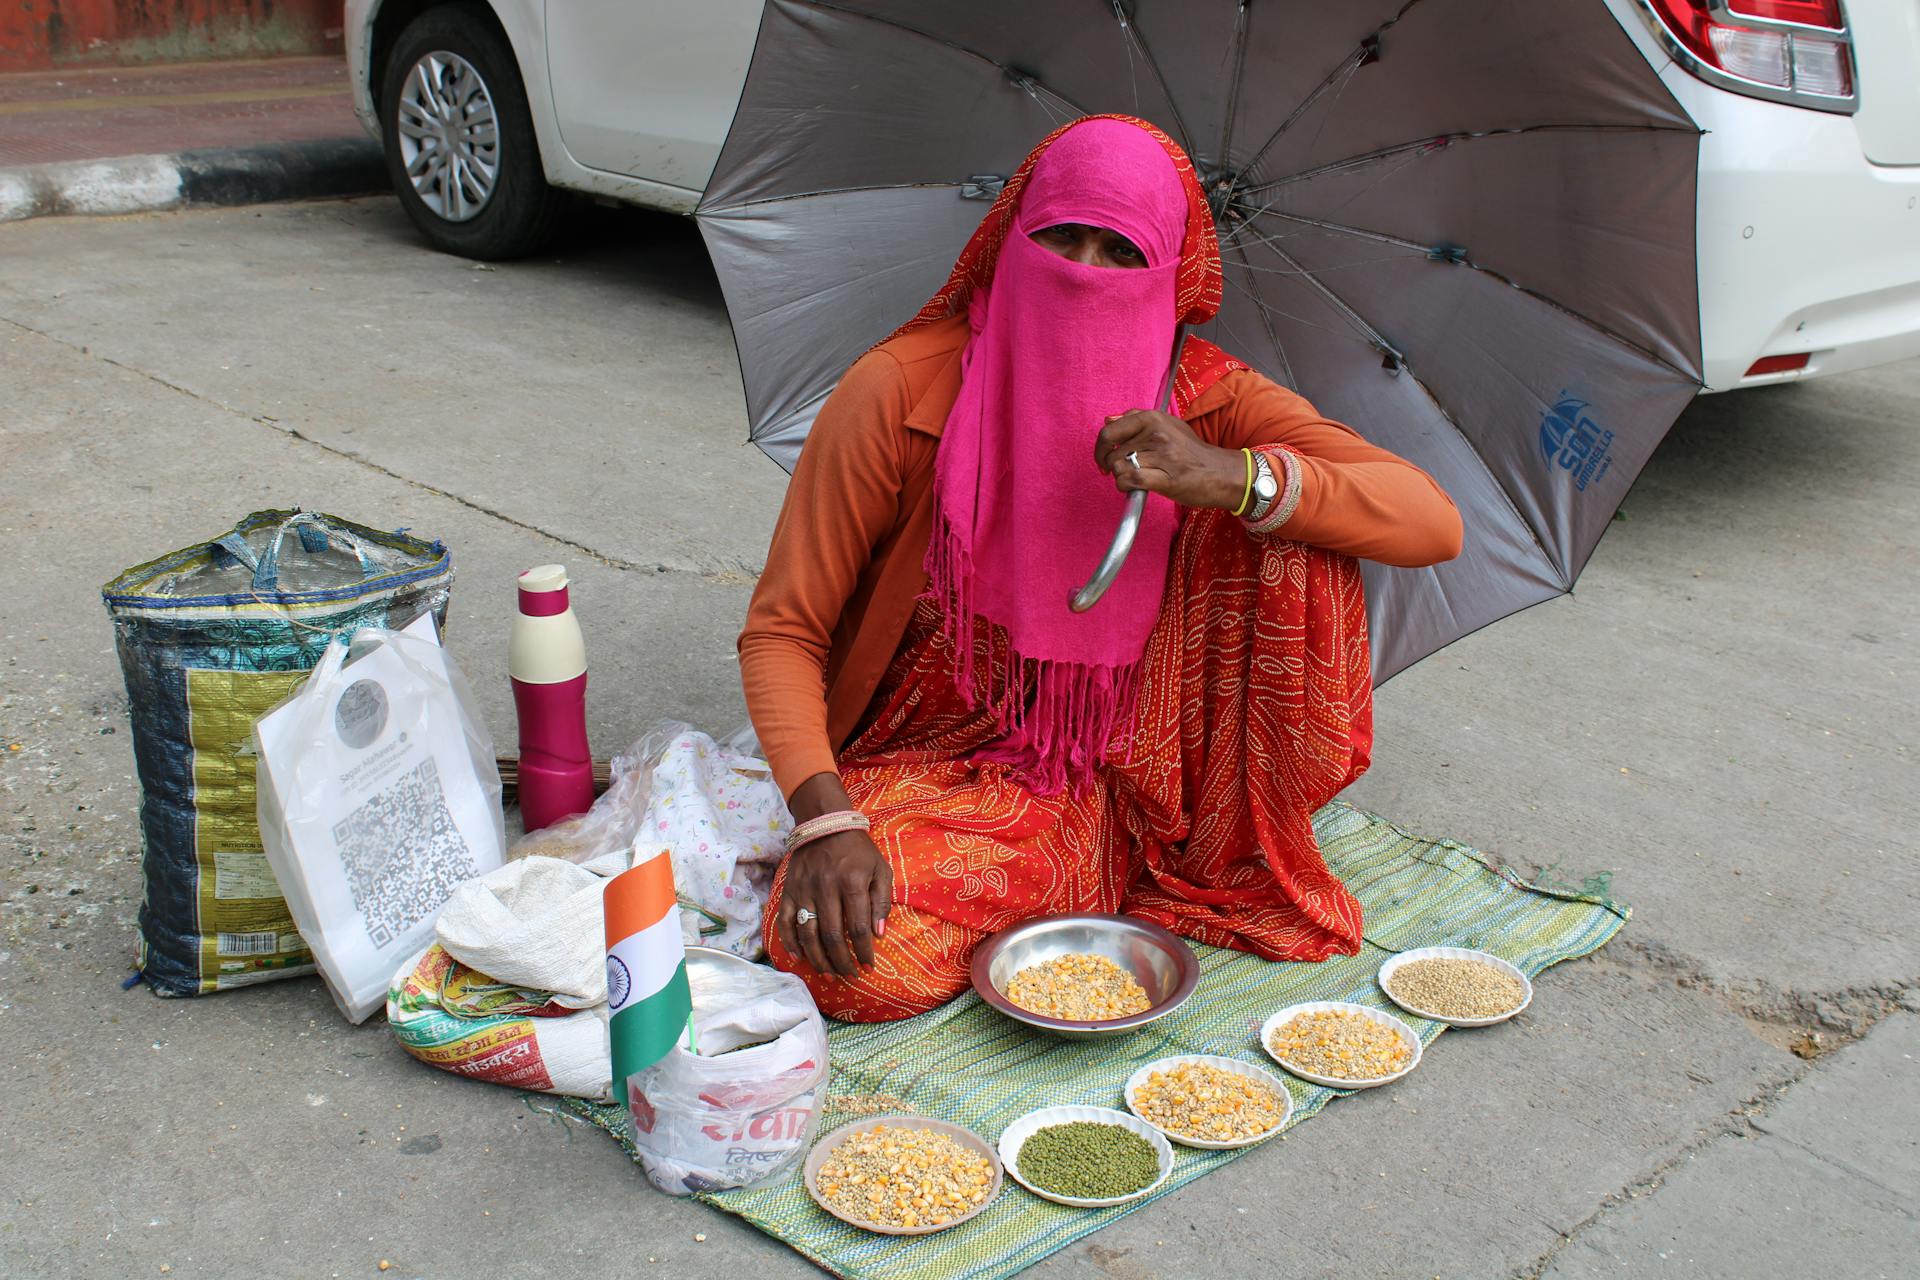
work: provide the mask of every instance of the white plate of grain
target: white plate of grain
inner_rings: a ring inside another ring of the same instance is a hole
[[[1378,982],[1386,996],[1402,1009],[1419,1017],[1457,1027],[1484,1027],[1508,1020],[1529,1007],[1534,991],[1527,976],[1510,962],[1482,951],[1450,947],[1429,947],[1402,952],[1382,964],[1378,973]],[[1456,960],[1478,962],[1518,982],[1520,994],[1518,1004],[1490,1016],[1461,1017],[1449,1015],[1427,1008],[1395,991],[1392,985],[1393,976],[1407,966],[1423,960]]]
[[[1407,1023],[1393,1014],[1350,1002],[1319,1001],[1301,1003],[1285,1007],[1269,1017],[1259,1030],[1262,1049],[1291,1074],[1324,1087],[1346,1090],[1371,1088],[1390,1083],[1403,1077],[1420,1065],[1422,1047],[1418,1037]],[[1397,1035],[1410,1051],[1409,1062],[1396,1073],[1369,1078],[1342,1078],[1315,1073],[1275,1053],[1271,1046],[1276,1032],[1300,1015],[1320,1012],[1335,1012],[1361,1016],[1382,1026]]]
[[[1213,1150],[1236,1149],[1260,1143],[1284,1130],[1292,1119],[1293,1104],[1290,1092],[1281,1078],[1264,1068],[1232,1058],[1214,1055],[1178,1055],[1160,1059],[1141,1067],[1127,1081],[1124,1092],[1128,1107],[1138,1115],[1141,1110],[1136,1100],[1140,1090],[1156,1072],[1169,1072],[1185,1064],[1211,1067],[1246,1077],[1273,1090],[1278,1096],[1282,1109],[1281,1117],[1272,1127],[1256,1135],[1230,1140],[1209,1139],[1190,1135],[1156,1125],[1172,1142],[1196,1148]]]
[[[1167,1139],[1158,1128],[1131,1114],[1109,1108],[1082,1106],[1052,1106],[1029,1112],[1008,1126],[999,1140],[999,1156],[1007,1174],[1035,1195],[1068,1206],[1086,1208],[1100,1208],[1121,1205],[1151,1194],[1167,1180],[1173,1168],[1173,1152]],[[1027,1180],[1019,1165],[1020,1152],[1026,1141],[1039,1130],[1077,1122],[1083,1122],[1116,1126],[1136,1134],[1148,1142],[1156,1154],[1159,1172],[1153,1182],[1131,1193],[1108,1198],[1077,1198],[1046,1190]]]

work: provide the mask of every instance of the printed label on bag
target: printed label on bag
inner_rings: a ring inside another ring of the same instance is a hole
[[[428,756],[335,824],[332,834],[356,909],[364,918],[367,941],[377,948],[385,948],[436,912],[458,886],[479,873],[474,855],[452,817],[435,758]]]
[[[185,671],[187,735],[191,747],[201,983],[204,989],[241,985],[253,975],[280,977],[312,969],[312,956],[303,944],[285,951],[280,940],[299,936],[261,847],[258,825],[252,729],[257,718],[283,701],[306,676],[306,671],[250,671],[189,668]]]
[[[335,724],[337,733],[346,745],[355,749],[364,749],[377,740],[386,725],[388,713],[388,698],[385,690],[376,680],[364,679],[355,682],[344,691],[335,707]]]
[[[224,971],[215,975],[214,986],[216,990],[225,990],[285,978],[299,976],[316,972],[316,966],[310,963],[275,969],[250,969],[238,962],[228,962],[222,969],[232,968],[237,971],[229,972]]]
[[[212,854],[215,876],[215,897],[217,901],[278,899],[282,897],[265,853],[223,851]]]
[[[221,955],[272,955],[278,952],[279,933],[272,931],[248,933],[221,933],[217,935],[217,952]]]

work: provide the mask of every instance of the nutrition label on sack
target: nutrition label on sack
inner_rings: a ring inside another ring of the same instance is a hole
[[[216,900],[279,899],[281,895],[266,855],[260,852],[222,852],[213,853]]]

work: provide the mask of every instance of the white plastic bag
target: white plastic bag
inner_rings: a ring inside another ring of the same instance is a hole
[[[458,888],[445,904],[433,929],[439,942],[455,960],[499,983],[552,994],[556,1002],[569,1008],[585,1008],[606,1002],[603,902],[606,880],[587,868],[554,858],[537,856],[511,862]]]
[[[255,724],[254,741],[258,757],[258,816],[263,848],[293,917],[342,1012],[357,1024],[384,1003],[396,964],[431,943],[434,917],[458,885],[501,864],[505,829],[494,749],[464,679],[439,643],[431,616],[425,615],[400,632],[363,627],[349,643],[336,638],[299,691]]]
[[[697,1054],[676,1046],[659,1063],[632,1077],[627,1100],[633,1142],[649,1180],[662,1191],[678,1195],[745,1186],[796,1172],[817,1130],[830,1070],[825,1024],[801,979],[727,954],[695,948],[687,953]]]

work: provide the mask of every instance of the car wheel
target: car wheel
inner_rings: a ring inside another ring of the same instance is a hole
[[[410,22],[396,41],[385,68],[380,103],[386,158],[394,189],[412,221],[436,248],[478,260],[511,258],[536,251],[553,231],[565,200],[545,180],[526,96],[510,46],[487,16],[459,4],[431,9]]]

